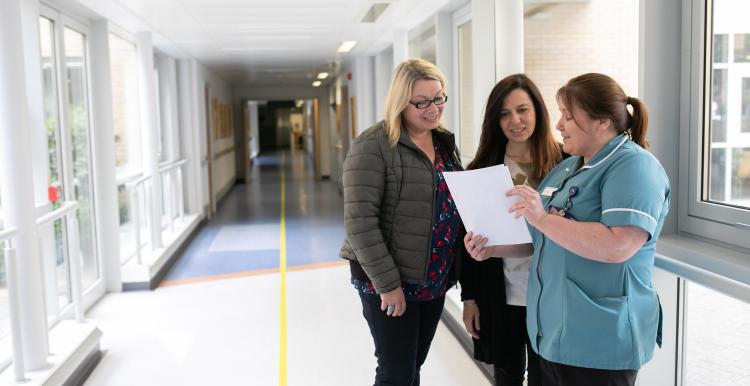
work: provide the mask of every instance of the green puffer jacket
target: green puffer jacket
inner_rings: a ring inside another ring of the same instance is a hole
[[[435,194],[434,167],[427,156],[411,141],[407,133],[402,131],[400,138],[395,147],[390,145],[386,129],[383,120],[357,136],[343,164],[344,210],[346,236],[339,255],[351,261],[352,275],[360,279],[369,279],[378,294],[395,289],[404,282],[423,283],[426,279],[432,232]],[[461,165],[453,134],[446,132],[437,132],[437,137],[446,147],[455,164]],[[461,258],[456,256],[450,275],[450,284],[454,284]],[[462,235],[459,243],[463,246]]]

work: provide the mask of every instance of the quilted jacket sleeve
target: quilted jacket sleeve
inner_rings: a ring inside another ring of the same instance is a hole
[[[385,190],[386,168],[377,136],[362,135],[355,140],[345,160],[343,167],[344,219],[346,236],[353,250],[357,260],[371,281],[377,293],[384,293],[401,286],[399,271],[385,243],[379,223],[381,206]]]

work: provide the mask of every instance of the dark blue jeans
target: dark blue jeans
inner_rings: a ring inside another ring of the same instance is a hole
[[[363,315],[367,322],[374,340],[377,363],[375,386],[420,386],[420,369],[425,360],[438,325],[445,301],[444,297],[430,301],[420,302],[407,302],[406,312],[401,317],[390,317],[380,309],[381,301],[379,295],[359,293],[363,308]]]

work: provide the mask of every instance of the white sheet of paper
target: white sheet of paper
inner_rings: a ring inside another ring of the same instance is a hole
[[[480,234],[488,238],[487,246],[531,243],[531,237],[525,219],[521,217],[516,219],[513,214],[508,212],[508,208],[520,198],[516,196],[508,197],[504,194],[514,186],[508,167],[503,164],[490,167],[466,171],[443,173],[447,184],[467,231],[472,231],[476,234]]]

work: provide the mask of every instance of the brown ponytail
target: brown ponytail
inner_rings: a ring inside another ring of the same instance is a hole
[[[648,115],[645,105],[638,99],[627,96],[617,82],[608,76],[597,73],[587,73],[569,80],[563,87],[558,90],[557,97],[567,106],[576,105],[594,119],[610,119],[615,129],[619,133],[627,132],[632,140],[643,148],[647,148],[649,144],[645,136],[648,130]],[[632,115],[626,105],[632,105]]]
[[[633,141],[644,148],[648,148],[650,144],[646,138],[646,134],[648,130],[648,114],[644,104],[637,98],[627,97],[627,104],[631,105],[633,111],[632,116],[629,111],[627,112],[628,118],[628,122],[627,126],[630,132],[630,136]]]

